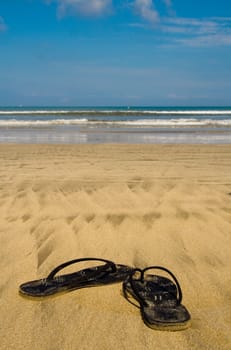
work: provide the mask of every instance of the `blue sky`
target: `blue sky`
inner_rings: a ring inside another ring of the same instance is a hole
[[[0,4],[0,106],[27,105],[31,106],[66,105],[75,106],[104,105],[123,105],[182,106],[191,105],[208,106],[231,105],[231,1],[226,0],[83,0],[1,0]]]

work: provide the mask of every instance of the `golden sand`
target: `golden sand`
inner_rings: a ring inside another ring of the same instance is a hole
[[[58,350],[128,349],[137,350],[169,349],[174,350],[210,350],[231,350],[231,145],[29,145],[0,145],[0,269],[1,273],[0,286],[0,350],[7,350]],[[105,258],[120,263],[143,268],[152,265],[160,265],[169,268],[179,279],[183,292],[183,303],[191,313],[192,325],[190,329],[179,332],[163,332],[149,329],[142,321],[139,310],[127,302],[121,294],[121,284],[79,290],[52,298],[34,301],[18,296],[18,285],[26,281],[44,277],[57,265],[71,259],[90,256]]]

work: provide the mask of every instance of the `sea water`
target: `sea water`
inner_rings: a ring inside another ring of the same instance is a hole
[[[100,143],[203,143],[207,144],[212,143],[231,143],[231,107],[116,107],[21,107],[0,107],[0,143]]]

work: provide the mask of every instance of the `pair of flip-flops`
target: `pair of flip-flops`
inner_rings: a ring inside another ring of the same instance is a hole
[[[140,308],[142,317],[146,325],[153,329],[166,330],[180,330],[188,328],[190,324],[190,315],[186,308],[181,304],[182,298],[182,292],[179,283],[174,275],[168,269],[158,266],[152,266],[142,270],[124,265],[116,264],[109,260],[94,258],[84,258],[80,259],[75,259],[64,263],[58,266],[45,278],[24,283],[20,285],[19,290],[20,294],[26,296],[39,298],[53,295],[59,293],[87,287],[91,287],[115,283],[119,282],[123,282],[123,293],[125,298],[134,305]],[[83,269],[77,272],[55,276],[58,272],[69,265],[85,261],[100,261],[105,264]],[[158,269],[166,272],[171,276],[172,280],[163,276],[146,274],[149,269]],[[131,298],[136,300],[139,305],[135,305]]]

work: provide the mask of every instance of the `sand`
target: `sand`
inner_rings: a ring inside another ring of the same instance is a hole
[[[0,286],[0,328],[1,350],[30,349],[36,350],[131,349],[169,349],[173,350],[202,349],[215,350],[231,348],[231,145],[101,145],[0,145],[0,269],[1,273]],[[143,323],[139,310],[127,302],[122,296],[120,284],[80,290],[36,302],[22,297],[18,293],[18,287],[21,283],[46,276],[56,265],[71,259],[90,256],[106,258],[116,262],[144,268],[150,265],[159,265],[169,268],[179,279],[183,292],[183,303],[191,313],[192,325],[190,329],[179,332],[167,332],[152,330]]]

